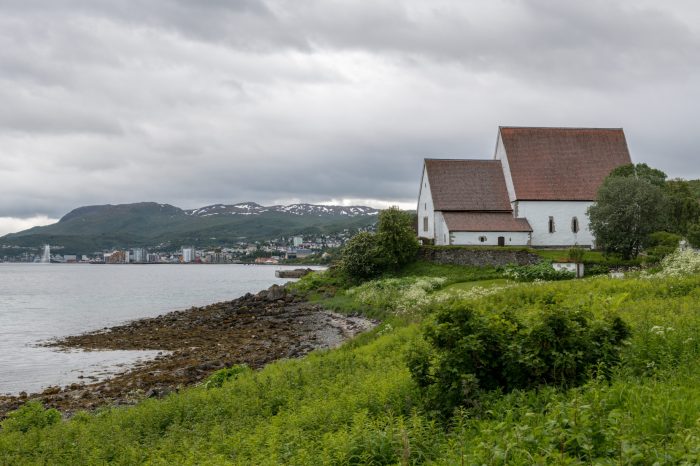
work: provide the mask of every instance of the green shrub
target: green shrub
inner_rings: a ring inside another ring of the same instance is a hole
[[[235,365],[229,368],[220,369],[207,378],[207,379],[203,384],[204,388],[208,389],[221,387],[226,382],[230,380],[235,380],[240,375],[250,372],[252,370],[245,364],[241,364],[239,365]]]
[[[5,420],[0,423],[4,432],[27,432],[31,429],[36,428],[42,428],[56,423],[60,421],[61,417],[60,413],[55,409],[45,409],[40,402],[34,401],[29,401],[16,411],[11,412]]]
[[[646,244],[650,247],[663,246],[670,247],[674,249],[677,248],[680,241],[682,239],[680,235],[674,233],[670,233],[665,231],[658,231],[650,234]]]
[[[680,235],[663,231],[651,233],[646,242],[647,247],[645,250],[647,256],[646,258],[646,262],[657,263],[666,256],[674,252],[678,247],[679,243],[682,239]]]
[[[342,271],[339,267],[332,266],[326,270],[320,271],[314,271],[304,276],[297,281],[286,284],[288,290],[294,293],[302,295],[307,295],[310,293],[327,293],[333,294],[339,289],[346,289],[350,287],[354,284],[350,277]]]
[[[622,341],[630,337],[630,328],[621,318],[594,319],[590,313],[581,310],[561,309],[546,305],[526,322],[521,322],[511,311],[485,312],[472,306],[458,303],[446,306],[436,314],[434,323],[427,326],[424,332],[425,344],[416,346],[408,355],[408,367],[414,380],[423,392],[426,408],[441,416],[450,416],[456,407],[477,407],[482,393],[495,390],[509,392],[515,389],[529,389],[544,385],[567,387],[578,386],[589,380],[599,368],[609,368],[619,364]]]
[[[700,222],[698,222],[689,226],[687,235],[687,239],[692,247],[700,249]]]
[[[509,266],[504,269],[504,277],[517,281],[524,282],[531,282],[537,280],[567,280],[575,277],[575,273],[564,270],[555,270],[550,263],[544,261],[534,265],[522,266]]]
[[[594,264],[596,265],[587,266],[585,269],[585,276],[603,275],[608,274],[611,268],[605,265],[598,264]]]

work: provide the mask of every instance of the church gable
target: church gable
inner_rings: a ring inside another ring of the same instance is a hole
[[[595,201],[597,191],[604,179],[614,168],[631,162],[623,129],[501,127],[498,132],[505,154],[504,165],[508,167],[514,193],[514,200],[563,201]],[[497,153],[495,158],[503,157]]]

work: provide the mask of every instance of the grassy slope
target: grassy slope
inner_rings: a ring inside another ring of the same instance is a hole
[[[534,285],[524,284],[482,299],[479,305],[497,309],[510,307],[525,315],[550,302],[563,308],[581,306],[597,314],[619,313],[633,326],[633,336],[624,353],[625,366],[609,382],[597,381],[573,391],[549,389],[491,396],[479,417],[458,416],[447,431],[421,414],[419,397],[405,367],[404,353],[419,337],[420,324],[402,324],[398,318],[334,351],[318,352],[302,360],[280,361],[258,372],[243,375],[217,389],[193,388],[163,400],[149,400],[133,408],[108,410],[96,415],[81,415],[70,421],[25,433],[0,431],[0,464],[84,464],[110,462],[121,464],[275,464],[366,463],[383,464],[434,461],[439,463],[490,464],[564,463],[569,464],[645,464],[700,460],[700,276],[681,280],[612,280],[604,278]],[[457,277],[459,270],[444,270]]]

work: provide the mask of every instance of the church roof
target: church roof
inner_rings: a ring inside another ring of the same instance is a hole
[[[500,127],[499,132],[505,151],[517,200],[556,200],[589,201],[595,200],[597,191],[604,179],[614,168],[631,162],[623,129],[566,128]]]
[[[443,215],[449,231],[480,232],[531,232],[532,228],[527,220],[523,218],[514,218],[511,212],[444,212]]]
[[[500,160],[431,159],[426,159],[425,163],[435,211],[512,211]]]

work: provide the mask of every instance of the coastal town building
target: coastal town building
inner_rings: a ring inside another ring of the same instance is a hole
[[[182,262],[185,263],[189,263],[194,262],[195,258],[195,252],[194,248],[190,247],[183,247],[182,250]]]
[[[595,239],[589,228],[587,210],[595,200],[597,191],[604,179],[614,168],[631,162],[623,129],[573,128],[499,127],[495,152],[492,159],[425,159],[418,199],[418,236],[439,245],[525,245],[539,247],[563,247],[575,245],[594,247]]]

